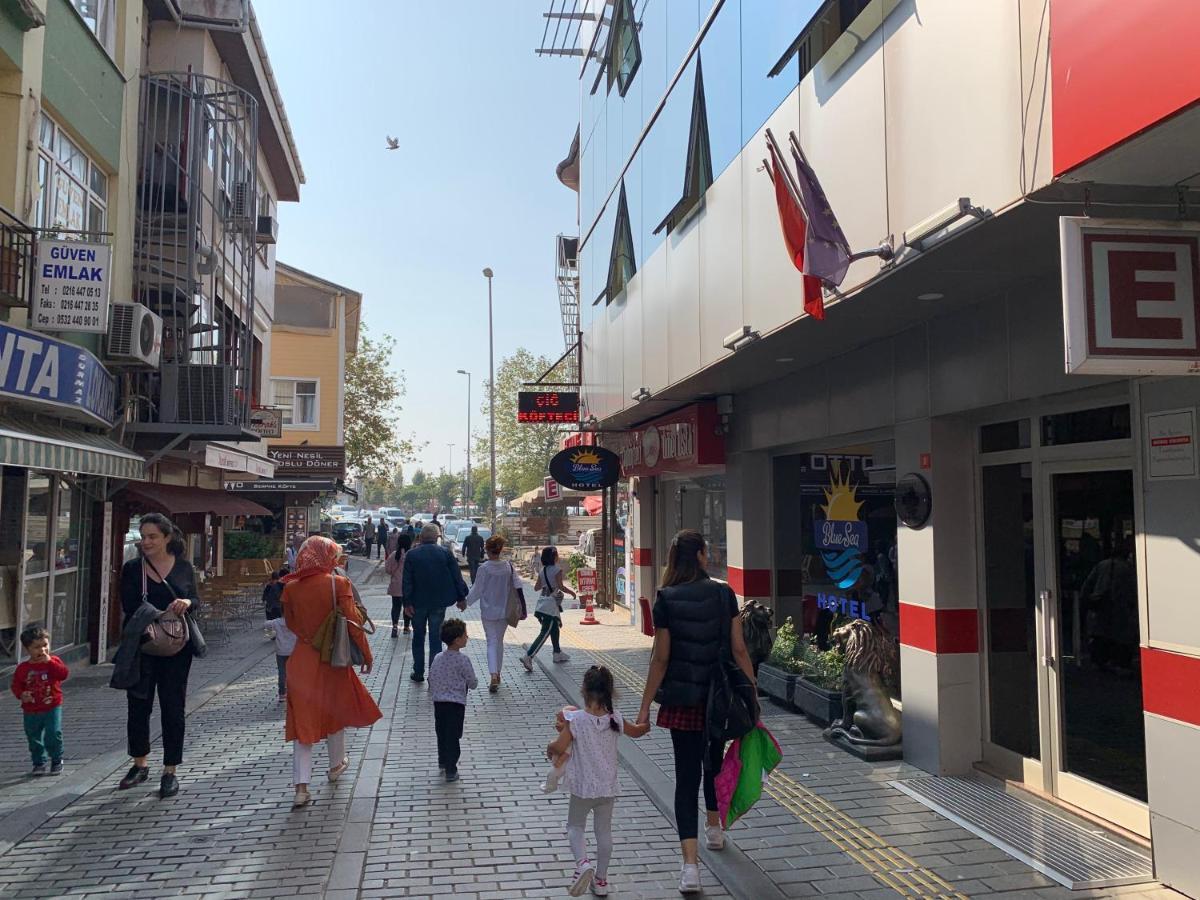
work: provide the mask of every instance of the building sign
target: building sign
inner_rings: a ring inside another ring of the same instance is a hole
[[[116,379],[90,352],[73,344],[0,322],[0,399],[14,399],[25,404],[43,407],[59,416],[111,428],[116,418]]]
[[[346,455],[344,446],[273,446],[268,448],[268,455],[275,464],[277,476],[329,477],[340,478],[345,477]]]
[[[543,391],[519,391],[518,396],[518,423],[577,423],[579,419],[579,392]]]
[[[551,477],[544,478],[544,490],[545,500],[550,501],[561,499],[561,490],[559,484]]]
[[[576,572],[576,581],[579,594],[583,597],[593,597],[597,591],[598,587],[598,573],[596,569],[587,567],[580,567]]]
[[[41,331],[60,331],[106,333],[108,325],[111,260],[110,245],[57,239],[38,240],[33,307],[31,311],[32,324]]]
[[[549,462],[549,471],[552,478],[562,486],[572,490],[585,491],[594,491],[612,486],[619,480],[621,469],[620,459],[614,452],[602,447],[578,447],[561,451]]]
[[[285,537],[288,547],[292,545],[294,538],[298,535],[302,540],[308,536],[309,526],[308,506],[287,506],[285,516]]]
[[[295,479],[274,478],[251,481],[226,481],[223,486],[225,490],[235,492],[261,493],[270,492],[331,492],[336,490],[336,482],[332,479]]]
[[[250,414],[249,428],[261,438],[266,439],[280,438],[282,434],[282,412],[279,408],[267,407],[254,407]]]
[[[725,461],[724,436],[718,433],[719,420],[714,403],[698,403],[655,420],[628,433],[604,436],[604,443],[619,454],[623,476],[652,476],[666,473],[695,471],[706,466],[724,465]]]
[[[1066,369],[1068,373],[1102,375],[1175,375],[1200,373],[1200,222],[1158,222],[1061,217],[1060,224]]]
[[[266,478],[271,478],[275,473],[275,467],[273,463],[263,460],[255,455],[242,452],[219,444],[209,443],[205,445],[205,464],[214,468],[236,472],[244,472]]]
[[[1187,408],[1150,413],[1146,415],[1146,439],[1147,477],[1152,480],[1194,478],[1198,475],[1197,465],[1195,409]]]

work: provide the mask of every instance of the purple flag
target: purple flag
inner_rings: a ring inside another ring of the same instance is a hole
[[[848,270],[851,255],[846,238],[834,214],[814,171],[808,163],[794,135],[792,135],[790,144],[796,167],[798,187],[803,208],[808,223],[803,272],[835,286],[840,285]]]

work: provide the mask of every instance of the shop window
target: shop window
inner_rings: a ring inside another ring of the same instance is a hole
[[[1031,448],[1031,419],[1024,418],[982,426],[980,430],[980,452],[987,453],[1027,449]]]
[[[39,123],[38,190],[34,224],[49,231],[59,230],[72,237],[97,239],[106,227],[108,176],[51,118],[43,114]]]
[[[728,578],[726,510],[726,484],[724,475],[713,475],[666,482],[666,490],[670,505],[667,523],[669,533],[665,535],[664,547],[668,544],[675,533],[683,529],[693,529],[702,533],[708,542],[709,576],[723,580]]]
[[[1129,439],[1132,433],[1129,404],[1041,416],[1041,446],[1053,446],[1125,439]]]
[[[703,76],[702,63],[698,53],[696,63],[691,119],[682,197],[653,231],[656,235],[665,229],[669,234],[696,209],[713,180],[713,171]]]
[[[609,261],[608,276],[605,288],[597,298],[596,302],[603,298],[607,303],[611,303],[625,288],[637,271],[631,227],[624,183],[622,183],[619,198],[615,222],[612,248]]]

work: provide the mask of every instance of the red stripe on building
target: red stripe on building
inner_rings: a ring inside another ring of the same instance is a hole
[[[769,569],[744,569],[728,566],[728,582],[738,596],[743,597],[771,597],[771,573]]]
[[[632,565],[639,566],[653,566],[653,553],[651,548],[640,548],[634,547],[630,549],[630,554],[632,558]]]
[[[941,609],[901,603],[900,608],[900,640],[902,644],[937,654],[978,653],[978,617],[976,609]]]
[[[1145,711],[1200,726],[1200,690],[1196,689],[1200,681],[1200,658],[1156,649],[1141,647],[1143,702]]]

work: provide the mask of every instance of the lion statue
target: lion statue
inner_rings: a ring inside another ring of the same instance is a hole
[[[894,679],[896,668],[894,640],[877,624],[856,618],[832,633],[832,642],[844,648],[845,660],[842,683],[843,716],[824,731],[826,739],[866,759],[898,758],[902,736],[901,716],[892,703],[885,688],[885,683]]]
[[[740,612],[741,623],[746,646],[750,656],[756,677],[760,664],[766,661],[770,654],[774,643],[773,611],[770,607],[753,600],[745,602]]]

